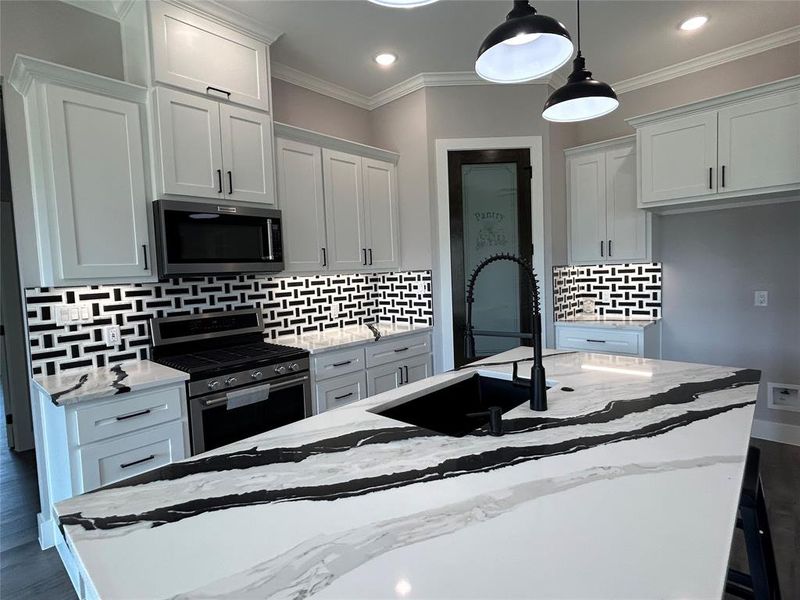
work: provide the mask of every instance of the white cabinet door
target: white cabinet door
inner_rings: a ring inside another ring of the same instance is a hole
[[[318,413],[337,408],[367,397],[366,375],[364,370],[315,383],[315,395]]]
[[[404,384],[415,382],[426,378],[432,376],[432,360],[431,355],[427,354],[408,359],[403,362],[404,376]]]
[[[637,207],[636,180],[636,157],[634,145],[608,150],[605,155],[606,166],[606,211],[607,245],[605,249],[605,256],[608,261],[618,262],[625,261],[640,261],[648,259],[647,216],[645,211]]]
[[[606,251],[606,178],[605,155],[602,151],[583,155],[577,155],[568,159],[569,180],[570,236],[570,262],[602,261],[605,257]]]
[[[720,192],[734,192],[800,183],[800,91],[796,90],[745,102],[721,109],[719,113],[719,172],[718,183]]]
[[[641,146],[641,189],[640,204],[655,203],[667,200],[685,199],[717,193],[716,173],[717,157],[717,111],[710,111],[643,127],[638,132],[638,139]]]
[[[223,198],[222,188],[223,166],[221,146],[219,102],[163,88],[157,88],[156,95],[161,180],[160,185],[162,193],[211,198]]]
[[[152,57],[155,81],[183,88],[198,93],[204,94],[269,111],[268,85],[269,69],[266,46],[262,43],[175,6],[162,2],[148,2],[151,20]]]
[[[148,201],[145,190],[144,158],[139,104],[59,86],[47,86],[46,95],[55,206],[58,240],[51,240],[60,277],[65,280],[116,277],[140,277],[150,275],[152,262],[145,264],[149,241],[147,222]]]
[[[366,370],[367,382],[367,395],[372,396],[387,391],[395,389],[400,386],[403,376],[403,363],[399,362],[394,362],[370,368]]]
[[[327,266],[327,254],[325,228],[325,202],[323,194],[322,158],[322,150],[318,147],[278,138],[276,143],[277,159],[278,199],[283,221],[283,231],[285,271],[311,271],[324,270]]]
[[[362,174],[362,157],[327,149],[322,150],[323,163],[326,227],[330,268],[339,270],[362,269],[367,262],[363,215],[364,211]]]
[[[366,246],[368,250],[368,266],[378,269],[387,269],[399,266],[399,229],[398,224],[399,214],[397,200],[396,168],[394,164],[367,158],[364,158],[362,163],[364,184],[363,188],[364,192]]]
[[[260,112],[225,104],[219,104],[223,165],[225,170],[224,187],[226,198],[239,201],[254,202],[270,205],[275,205],[273,147],[271,120],[269,116]]]

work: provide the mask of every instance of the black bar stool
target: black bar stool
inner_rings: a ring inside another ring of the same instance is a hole
[[[760,449],[750,446],[748,452],[736,527],[743,530],[750,574],[729,568],[726,584],[726,592],[737,597],[752,600],[781,600],[777,572],[764,495],[759,469],[760,457]]]

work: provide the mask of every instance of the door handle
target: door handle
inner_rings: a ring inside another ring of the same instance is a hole
[[[229,170],[227,172],[229,188],[228,194],[231,195],[233,194],[232,173],[233,172]]]
[[[394,352],[397,353],[406,351],[410,348],[408,347],[402,347],[400,348],[394,349]]]
[[[268,253],[267,258],[270,262],[274,260],[273,233],[272,235],[272,219],[267,219],[267,237]]]
[[[612,240],[608,240],[608,256],[611,257],[612,257]]]
[[[399,384],[401,385],[404,383],[403,378],[403,370],[402,366],[397,368],[399,369],[398,370],[400,375],[400,379]]]
[[[713,189],[713,167],[709,167],[709,189]]]
[[[604,257],[604,241],[601,240],[600,243],[600,251],[601,257]]]
[[[222,176],[222,172],[221,168],[216,170],[218,182],[218,187],[217,192],[221,194],[223,191]]]
[[[334,396],[334,400],[339,400],[353,396],[353,392],[351,392],[338,396]]]
[[[322,266],[325,267],[327,266],[327,254],[326,249],[324,246],[322,249],[321,247],[322,257]]]
[[[367,264],[367,250],[364,248],[362,248],[363,257],[362,261],[364,266],[368,265]]]
[[[206,91],[207,94],[209,91],[213,91],[221,93],[226,95],[228,99],[230,99],[231,93],[231,92],[218,88],[211,86],[207,86]]]
[[[144,265],[144,271],[148,270],[148,263],[147,246],[146,244],[142,244],[143,253]]]
[[[129,414],[115,417],[117,421],[121,421],[136,417],[145,415],[150,413],[152,409],[146,409],[144,410]]]
[[[405,371],[405,382],[408,383],[409,381],[409,374],[408,367],[409,366],[405,365],[403,367]]]
[[[340,362],[336,363],[334,363],[330,366],[334,367],[338,367],[347,365],[352,363],[352,360],[349,360]]]
[[[724,188],[726,185],[725,180],[726,166],[722,164],[721,171],[721,186]]]
[[[371,248],[367,251],[369,251],[369,264],[370,266],[373,265],[373,251]]]
[[[120,468],[124,469],[133,466],[147,462],[155,459],[155,455],[152,454],[147,457],[134,461],[128,463],[124,463],[120,464]]]

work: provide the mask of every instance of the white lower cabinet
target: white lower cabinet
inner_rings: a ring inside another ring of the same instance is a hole
[[[318,413],[345,405],[363,398],[367,397],[367,383],[365,374],[362,370],[357,372],[344,375],[321,381],[316,382],[314,390]]]
[[[556,348],[566,350],[655,358],[660,358],[660,322],[644,327],[633,327],[626,329],[611,327],[574,326],[556,323]]]
[[[375,395],[381,393],[395,389],[401,385],[403,380],[403,366],[399,363],[389,363],[367,369],[367,391],[369,396]]]

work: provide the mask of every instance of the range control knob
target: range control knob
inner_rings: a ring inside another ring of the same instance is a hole
[[[251,373],[251,378],[255,380],[258,380],[262,378],[263,377],[263,373],[260,371],[255,371]]]
[[[220,382],[216,380],[212,380],[207,383],[209,390],[213,390],[212,391],[216,389],[220,386]]]
[[[289,368],[290,371],[298,371],[299,369],[299,365],[296,363],[291,363],[288,368]]]
[[[237,378],[235,377],[230,377],[225,380],[225,385],[228,387],[232,386],[237,382]]]
[[[274,370],[276,374],[281,375],[285,373],[287,368],[283,365],[277,365]]]

